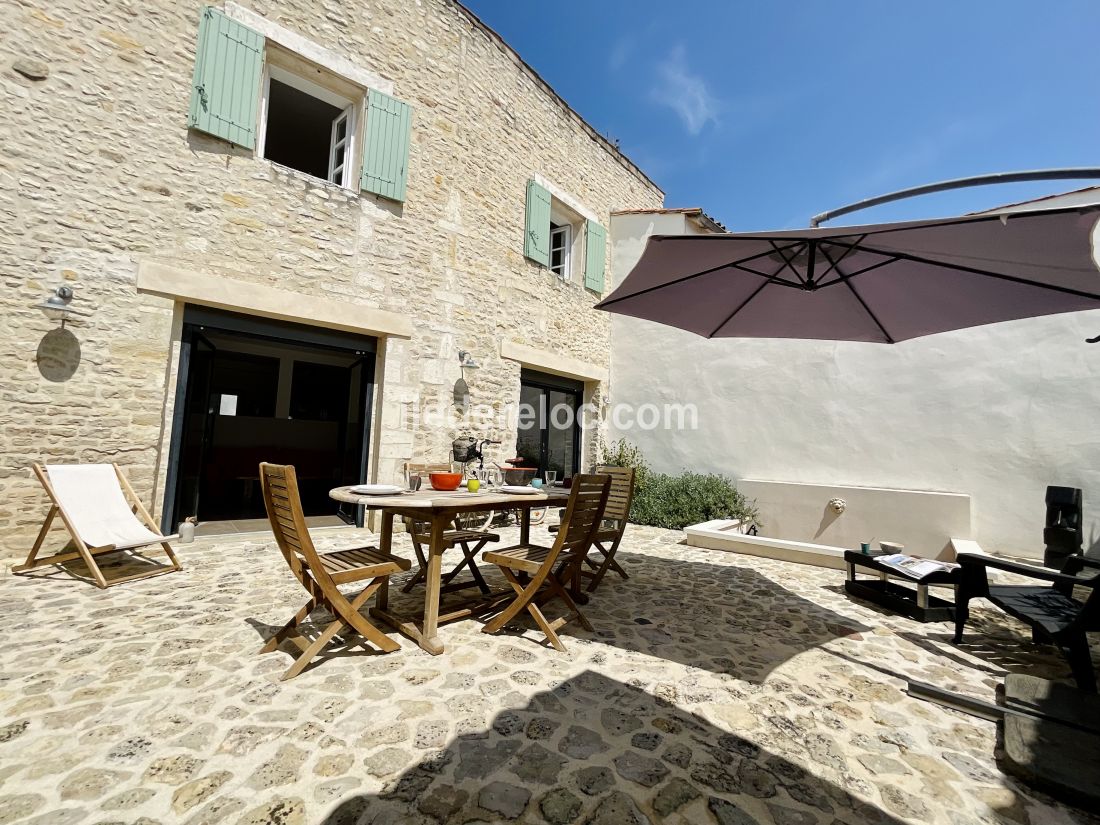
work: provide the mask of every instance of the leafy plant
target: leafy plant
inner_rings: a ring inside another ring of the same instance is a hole
[[[636,490],[643,486],[650,473],[650,467],[639,448],[629,442],[624,437],[609,445],[601,443],[599,463],[614,466],[630,467],[634,469],[635,483]]]
[[[681,475],[650,474],[644,487],[636,488],[629,521],[639,524],[672,529],[682,529],[689,525],[720,518],[740,519],[743,523],[758,522],[758,511],[735,486],[731,480],[721,475],[687,472]]]
[[[623,438],[609,445],[600,445],[600,463],[635,468],[635,491],[630,513],[630,521],[636,524],[673,529],[682,529],[689,525],[715,519],[727,518],[741,520],[744,524],[759,523],[759,511],[736,487],[732,480],[722,475],[687,472],[680,475],[653,473],[639,448]]]

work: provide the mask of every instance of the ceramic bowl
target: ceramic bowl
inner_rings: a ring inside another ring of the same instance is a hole
[[[437,472],[430,472],[430,481],[432,488],[438,491],[456,491],[463,478],[463,473],[445,472]]]

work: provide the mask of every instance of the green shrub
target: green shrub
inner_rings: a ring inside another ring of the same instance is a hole
[[[689,472],[676,476],[652,472],[639,448],[622,438],[610,445],[600,445],[600,463],[635,468],[635,491],[630,513],[630,521],[636,524],[681,530],[686,526],[714,519],[727,518],[759,523],[759,514],[753,503],[747,500],[730,479],[716,474],[701,474]]]
[[[610,445],[601,444],[599,462],[601,464],[634,468],[635,488],[643,486],[650,473],[650,468],[648,463],[644,458],[639,448],[633,445],[625,439],[620,439]]]
[[[687,526],[714,519],[728,518],[751,522],[758,521],[758,511],[734,485],[731,480],[721,475],[687,472],[678,476],[649,473],[644,485],[637,486],[631,508],[630,519],[633,523],[670,529],[682,529]]]

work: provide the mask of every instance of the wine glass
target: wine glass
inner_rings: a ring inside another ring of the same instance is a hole
[[[556,470],[547,470],[545,473],[545,479],[547,487],[552,487],[555,483],[557,479],[558,474]]]

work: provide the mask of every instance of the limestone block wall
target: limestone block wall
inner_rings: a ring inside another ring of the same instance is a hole
[[[609,363],[609,322],[579,278],[567,283],[522,257],[527,179],[539,173],[601,217],[605,227],[614,209],[659,206],[663,196],[655,185],[592,131],[487,30],[449,0],[374,0],[349,4],[308,0],[249,3],[249,8],[393,83],[393,94],[414,106],[407,201],[402,205],[319,182],[185,127],[200,3],[157,0],[140,4],[61,0],[47,4],[6,4],[0,43],[0,258],[0,556],[23,554],[45,509],[29,469],[31,461],[117,461],[125,465],[139,493],[160,509],[183,305],[136,291],[139,266],[146,261],[406,315],[414,322],[411,338],[381,341],[373,441],[376,478],[391,479],[405,459],[442,459],[452,437],[470,429],[453,410],[443,427],[417,425],[404,402],[449,403],[461,349],[471,350],[483,368],[467,376],[474,401],[516,402],[521,364],[498,356],[504,339],[605,366]],[[76,305],[92,314],[62,334],[33,306],[62,282],[76,288]],[[502,452],[512,449],[514,431],[483,431],[506,442]]]

